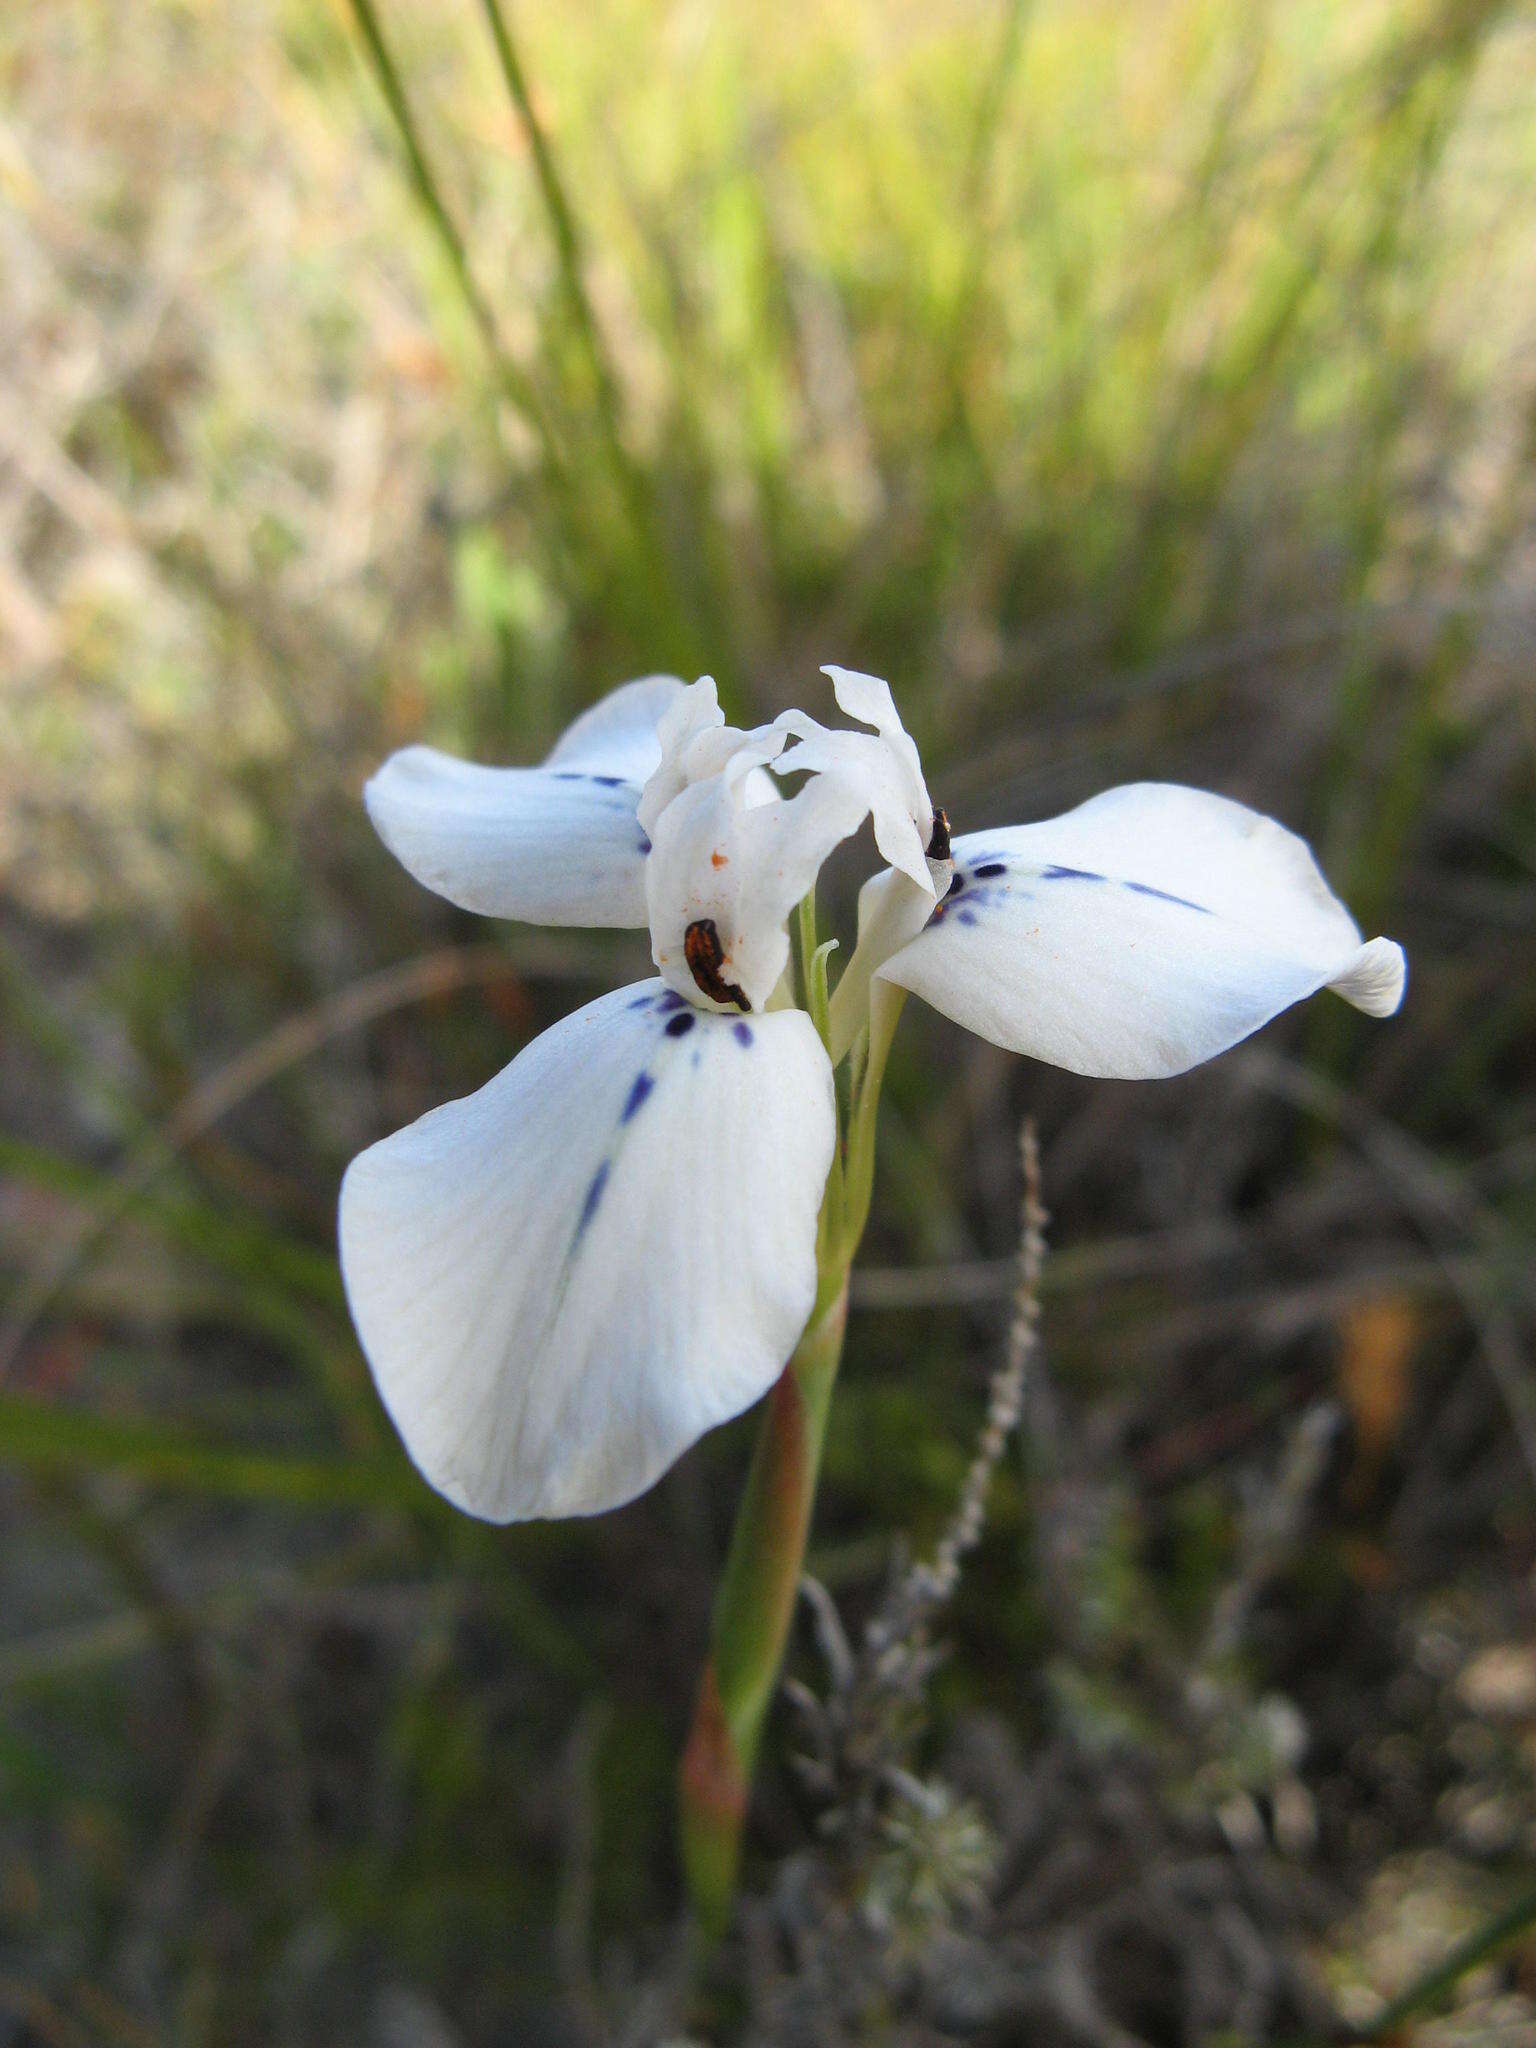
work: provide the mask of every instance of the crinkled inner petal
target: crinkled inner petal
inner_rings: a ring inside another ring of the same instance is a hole
[[[804,713],[792,710],[782,714],[778,724],[797,741],[779,764],[786,774],[802,771],[846,780],[861,792],[865,811],[871,816],[876,844],[882,856],[928,894],[931,902],[933,892],[924,851],[932,831],[932,812],[924,794],[918,799],[902,764],[883,738],[872,734],[825,729]]]
[[[883,679],[829,663],[821,671],[832,681],[836,702],[847,715],[861,723],[874,727],[899,765],[914,818],[926,848],[932,824],[932,810],[917,746],[905,729],[888,685]]]
[[[638,808],[642,827],[650,835],[661,812],[696,777],[690,773],[690,757],[698,744],[725,729],[724,715],[719,706],[715,680],[706,674],[687,687],[668,709],[657,730],[658,750],[642,789]]]

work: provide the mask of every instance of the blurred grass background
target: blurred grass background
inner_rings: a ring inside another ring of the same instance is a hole
[[[719,1432],[644,1502],[593,1524],[487,1532],[440,1507],[395,1448],[345,1319],[331,1246],[336,1181],[355,1149],[494,1071],[536,1028],[646,960],[643,942],[476,926],[410,885],[370,836],[358,791],[387,749],[418,737],[489,760],[535,759],[575,710],[630,674],[710,670],[739,720],[820,698],[823,659],[888,674],[957,830],[1052,813],[1113,781],[1158,775],[1224,790],[1308,833],[1364,925],[1404,940],[1414,971],[1403,1018],[1371,1028],[1325,998],[1212,1069],[1161,1087],[1096,1086],[1027,1066],[910,1014],[889,1085],[881,1183],[818,1520],[817,1572],[857,1616],[899,1540],[928,1541],[950,1507],[997,1355],[1014,1236],[1017,1116],[1039,1117],[1057,1250],[1047,1281],[1048,1375],[950,1625],[927,1754],[1003,1745],[1016,1788],[1050,1755],[1131,1757],[1190,1837],[1283,1883],[1285,1946],[1356,2020],[1502,1904],[1536,1865],[1536,1400],[1530,1357],[1536,1205],[1536,19],[1484,0],[757,4],[529,1],[496,21],[471,1],[13,0],[0,19],[0,1425],[0,2044],[594,2041],[645,2006],[677,1907],[670,1783],[750,1425]],[[1422,2039],[1536,2042],[1536,1951],[1514,1945]],[[1140,1876],[1125,1840],[1028,1922],[1042,1954]],[[780,1728],[757,1819],[758,1892],[808,1830]],[[711,2040],[756,2024],[762,1954],[715,1985]],[[1173,1995],[1116,2014],[1134,2041],[1210,2040]],[[1291,1499],[1297,1428],[1322,1414],[1332,1450]],[[406,98],[437,215],[414,179],[379,54]],[[1223,2039],[1279,2039],[1279,1996]]]

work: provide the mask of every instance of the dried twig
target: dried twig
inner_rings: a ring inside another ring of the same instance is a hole
[[[1019,1135],[1023,1185],[1020,1242],[1013,1312],[1004,1362],[992,1381],[987,1415],[954,1513],[930,1564],[915,1565],[870,1627],[869,1648],[875,1655],[908,1633],[953,1595],[964,1559],[980,1540],[992,1477],[1022,1413],[1027,1372],[1039,1344],[1040,1294],[1047,1216],[1041,1198],[1038,1138],[1033,1120],[1026,1120]]]
[[[938,1658],[927,1636],[934,1613],[954,1594],[965,1558],[981,1539],[991,1479],[1023,1412],[1026,1376],[1037,1351],[1046,1214],[1041,1200],[1039,1149],[1034,1123],[1026,1122],[1019,1137],[1024,1181],[1014,1310],[1005,1356],[992,1380],[987,1414],[953,1514],[931,1560],[901,1575],[867,1626],[858,1652],[849,1644],[830,1594],[809,1577],[802,1583],[829,1678],[825,1700],[790,1680],[785,1687],[811,1742],[812,1754],[798,1760],[806,1780],[827,1805],[828,1830],[841,1834],[853,1855],[877,1830],[887,1794],[912,1807],[914,1781],[905,1764],[921,1713],[923,1690]]]

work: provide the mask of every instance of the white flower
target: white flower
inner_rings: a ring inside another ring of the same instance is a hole
[[[995,1042],[1090,1075],[1148,1076],[1177,1073],[1245,1037],[1282,1008],[1326,984],[1377,1016],[1397,1007],[1405,976],[1400,948],[1362,937],[1295,835],[1233,802],[1164,784],[1115,789],[1055,821],[950,839],[884,682],[831,668],[839,706],[871,731],[829,731],[797,711],[750,733],[726,727],[711,683],[656,676],[621,687],[576,721],[538,769],[479,768],[418,746],[391,757],[365,792],[377,830],[414,876],[465,908],[538,922],[649,926],[659,978],[602,997],[545,1032],[477,1094],[435,1110],[354,1160],[341,1187],[340,1248],[349,1303],[382,1396],[414,1461],[432,1484],[465,1510],[495,1521],[597,1512],[640,1493],[701,1434],[766,1393],[793,1351],[817,1295],[817,1219],[839,1137],[832,1064],[909,989]],[[786,993],[787,921],[832,849],[870,817],[888,867],[860,894],[859,943],[832,1003],[828,1047]]]
[[[650,926],[662,979],[615,992],[553,1026],[478,1094],[436,1110],[354,1160],[342,1185],[339,1232],[348,1301],[386,1406],[423,1475],[459,1506],[494,1521],[597,1511],[642,1492],[698,1435],[756,1401],[783,1369],[815,1300],[817,1218],[837,1136],[831,1063],[808,1015],[792,1008],[765,1011],[789,956],[785,920],[833,846],[858,828],[874,799],[852,772],[815,774],[787,798],[762,770],[790,745],[787,728],[737,734],[724,726],[712,683],[653,678],[621,687],[575,723],[539,769],[490,769],[415,747],[393,757],[367,787],[368,810],[383,839],[416,877],[465,908],[557,923]]]

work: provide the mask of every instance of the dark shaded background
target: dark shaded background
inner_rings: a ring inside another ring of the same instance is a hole
[[[1536,1857],[1536,1397],[1530,1365],[1536,1172],[1536,791],[1531,754],[1536,606],[1536,36],[1529,14],[1490,4],[904,4],[519,6],[501,55],[481,6],[389,0],[380,25],[440,214],[424,206],[360,16],[342,0],[19,0],[0,16],[0,1103],[0,2043],[437,2047],[664,2039],[1114,2044],[1314,2039],[1380,2004],[1530,1884]],[[1038,1118],[1054,1249],[1026,1431],[941,1638],[921,1725],[881,1736],[928,1790],[840,1839],[788,1763],[805,1731],[777,1716],[754,1827],[747,1914],[691,2004],[681,1997],[670,1783],[751,1424],[718,1432],[634,1508],[587,1524],[488,1532],[441,1507],[400,1457],[347,1326],[331,1246],[338,1174],[362,1144],[489,1076],[540,1026],[645,961],[644,942],[476,925],[411,885],[369,834],[358,790],[388,748],[421,737],[490,760],[534,759],[577,708],[633,673],[711,670],[740,721],[822,697],[823,659],[887,673],[957,829],[1048,814],[1122,778],[1187,779],[1262,806],[1309,835],[1363,924],[1406,943],[1413,975],[1401,1019],[1374,1027],[1325,997],[1214,1066],[1169,1085],[1089,1084],[1004,1057],[911,1006],[886,1092],[880,1180],[811,1559],[856,1636],[901,1543],[924,1550],[949,1514],[1001,1348],[1017,1216],[1016,1121]],[[1467,1976],[1423,2042],[1536,2043],[1536,1955],[1528,1936]]]

